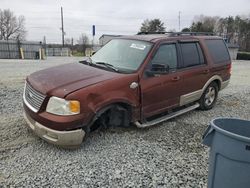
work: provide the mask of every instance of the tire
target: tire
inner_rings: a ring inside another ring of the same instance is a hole
[[[199,101],[200,105],[200,109],[203,110],[209,110],[213,108],[217,100],[218,94],[218,84],[214,82],[210,83],[208,87],[207,87]]]

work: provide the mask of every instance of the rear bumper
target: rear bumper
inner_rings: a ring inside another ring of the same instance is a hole
[[[59,131],[48,128],[32,119],[25,111],[24,113],[24,117],[27,123],[27,126],[41,138],[48,142],[59,146],[66,147],[74,147],[79,146],[82,142],[85,135],[85,131],[81,129],[79,129],[71,131]]]
[[[227,81],[223,81],[221,84],[221,90],[225,88],[229,85],[229,81],[231,80],[225,80]]]

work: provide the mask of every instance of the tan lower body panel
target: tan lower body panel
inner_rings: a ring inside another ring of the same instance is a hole
[[[180,96],[180,106],[182,106],[188,104],[192,102],[194,102],[200,99],[202,95],[206,88],[209,84],[206,84],[203,88],[203,89],[198,90],[184,95]],[[228,86],[230,80],[225,81],[221,82],[221,85],[220,90],[221,90]]]
[[[198,100],[199,100],[202,95],[203,90],[202,92],[202,90],[199,90],[197,91],[183,95],[180,97],[180,106],[182,106]]]
[[[85,134],[84,130],[80,129],[75,130],[71,131],[59,131],[48,128],[42,125],[34,120],[25,113],[24,112],[24,117],[27,123],[27,126],[41,138],[48,142],[59,146],[72,148],[80,145],[82,142],[85,135]]]

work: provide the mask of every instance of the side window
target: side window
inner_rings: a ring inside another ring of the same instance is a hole
[[[180,46],[183,59],[183,67],[187,67],[194,66],[198,65],[203,64],[205,63],[204,58],[202,51],[198,42],[186,42],[184,43],[180,43]]]
[[[230,60],[230,57],[226,46],[223,40],[219,39],[209,39],[211,40],[206,40],[205,42],[213,59],[216,64],[222,63],[226,61]]]
[[[159,47],[159,48],[151,61],[151,64],[161,64],[169,66],[170,71],[171,70],[175,70],[177,67],[177,54],[176,45],[174,44],[164,44]]]

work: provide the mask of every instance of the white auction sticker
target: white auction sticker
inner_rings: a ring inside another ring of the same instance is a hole
[[[141,50],[143,50],[147,47],[145,45],[132,43],[130,47],[133,48]]]

